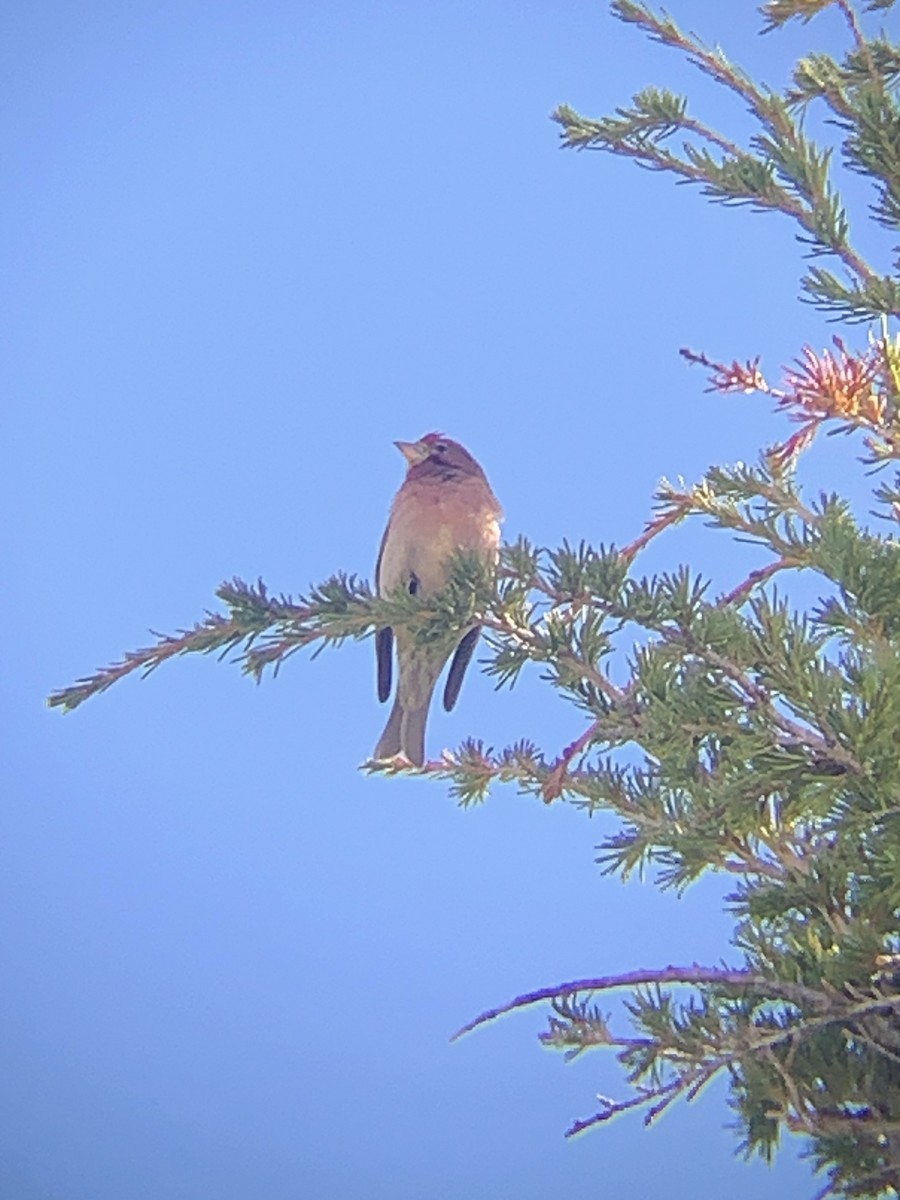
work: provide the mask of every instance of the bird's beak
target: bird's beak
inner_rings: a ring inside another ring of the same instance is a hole
[[[429,447],[423,441],[413,442],[395,441],[395,445],[403,455],[407,462],[411,467],[423,462],[428,458],[430,451]]]

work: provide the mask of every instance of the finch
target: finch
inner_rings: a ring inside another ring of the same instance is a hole
[[[408,464],[406,477],[393,502],[376,565],[376,591],[384,597],[402,587],[412,594],[428,597],[447,585],[450,562],[458,551],[472,551],[490,568],[497,560],[503,512],[480,465],[460,444],[440,434],[430,433],[415,442],[395,442]],[[456,702],[465,672],[481,632],[477,624],[451,641],[428,645],[417,642],[413,633],[403,628],[396,631],[398,674],[397,693],[387,724],[374,752],[374,759],[388,759],[400,754],[413,764],[421,767],[425,760],[425,729],[432,693],[447,659],[454,654],[443,693],[444,708],[449,712]],[[394,633],[389,626],[376,633],[378,696],[381,703],[388,699],[391,689]]]

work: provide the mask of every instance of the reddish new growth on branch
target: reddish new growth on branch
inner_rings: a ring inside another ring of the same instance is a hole
[[[803,427],[785,441],[771,448],[767,455],[775,465],[784,467],[810,445],[820,426],[828,420],[842,421],[845,428],[867,428],[879,436],[880,458],[891,452],[894,440],[888,429],[889,405],[880,382],[885,373],[886,356],[882,346],[874,346],[868,352],[859,354],[849,351],[841,338],[834,336],[834,350],[826,349],[819,354],[807,345],[793,366],[785,368],[782,388],[772,387],[761,372],[758,358],[741,363],[736,360],[729,364],[713,361],[704,354],[682,349],[681,354],[687,361],[704,366],[710,371],[708,390],[724,394],[758,392],[774,397],[778,408]],[[867,448],[875,450],[877,446],[867,439]]]
[[[736,392],[751,393],[756,391],[771,394],[771,390],[759,368],[759,357],[743,364],[735,360],[729,365],[713,361],[705,354],[682,348],[679,353],[690,363],[703,366],[711,371],[707,391],[727,394]]]
[[[834,336],[835,353],[826,349],[819,356],[808,346],[804,347],[802,359],[796,359],[797,367],[785,370],[785,391],[777,393],[780,407],[791,410],[792,419],[802,421],[814,415],[818,420],[838,419],[881,426],[885,418],[885,399],[878,393],[877,380],[882,366],[880,349],[873,349],[864,355],[856,355],[848,351],[842,339]]]

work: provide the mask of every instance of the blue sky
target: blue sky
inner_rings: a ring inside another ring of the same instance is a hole
[[[382,727],[369,642],[292,663],[258,689],[225,663],[188,659],[119,686],[65,718],[43,706],[48,691],[203,613],[220,581],[236,574],[294,594],[341,568],[369,577],[402,462],[391,442],[441,428],[477,454],[507,512],[506,537],[628,542],[642,527],[660,476],[695,478],[711,463],[750,459],[787,428],[758,401],[714,398],[676,355],[684,344],[723,358],[760,355],[773,374],[807,342],[824,346],[832,329],[796,299],[801,255],[786,221],[708,205],[696,192],[602,155],[560,153],[549,113],[562,100],[599,115],[651,81],[686,88],[737,137],[747,120],[729,97],[592,3],[153,2],[65,4],[7,4],[0,53],[4,92],[2,414],[6,634],[3,698],[3,1105],[0,1195],[21,1200],[456,1198],[627,1195],[801,1196],[816,1189],[793,1143],[772,1169],[735,1161],[721,1086],[645,1132],[636,1118],[566,1143],[563,1128],[626,1087],[610,1057],[585,1056],[570,1066],[536,1043],[544,1013],[521,1013],[451,1046],[448,1035],[477,1012],[530,988],[583,975],[729,956],[722,881],[703,881],[681,899],[600,876],[593,849],[612,823],[499,791],[480,809],[461,812],[436,783],[368,778],[357,771]],[[495,745],[529,735],[553,752],[582,732],[582,718],[529,677],[510,695],[473,672],[455,713],[432,716],[430,752],[474,734]],[[777,84],[800,47],[840,45],[836,18],[760,39],[753,5],[673,0],[672,13]],[[725,588],[740,580],[749,553],[700,528],[677,531],[646,554],[648,571],[691,558]],[[863,495],[846,443],[811,455],[812,477]]]

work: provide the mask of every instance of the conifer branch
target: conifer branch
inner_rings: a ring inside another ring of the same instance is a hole
[[[829,997],[813,989],[779,980],[772,980],[743,969],[713,968],[693,964],[686,966],[670,965],[664,968],[642,969],[619,974],[578,979],[524,993],[497,1007],[486,1010],[468,1022],[453,1034],[451,1040],[455,1041],[479,1027],[509,1013],[542,1002],[575,996],[579,994],[648,986],[684,985],[689,986],[708,985],[745,992],[823,1011],[830,1009],[831,1001]]]
[[[682,180],[699,184],[711,199],[728,204],[750,203],[756,209],[782,212],[800,224],[800,240],[810,246],[810,255],[833,254],[852,277],[849,284],[819,267],[811,268],[802,279],[803,291],[818,306],[851,319],[870,319],[878,314],[900,316],[900,289],[891,277],[878,274],[850,241],[849,223],[841,197],[830,181],[832,150],[812,143],[793,118],[792,108],[820,95],[838,116],[848,135],[843,148],[848,166],[880,176],[879,212],[886,223],[900,224],[900,156],[896,134],[900,126],[900,111],[885,88],[885,79],[897,60],[893,46],[866,40],[850,0],[777,0],[762,7],[770,30],[796,16],[806,19],[834,2],[842,9],[855,45],[843,68],[820,54],[804,61],[797,69],[794,88],[781,95],[753,80],[718,50],[681,31],[668,15],[657,15],[645,3],[615,0],[611,10],[621,21],[638,26],[654,40],[680,52],[701,71],[744,101],[760,127],[746,150],[704,121],[688,115],[686,99],[655,87],[636,93],[631,108],[618,108],[613,116],[597,119],[583,117],[568,105],[559,105],[552,117],[562,128],[563,146],[579,149],[600,149],[632,158],[653,169],[672,172]],[[676,133],[684,137],[680,153],[666,144]]]

